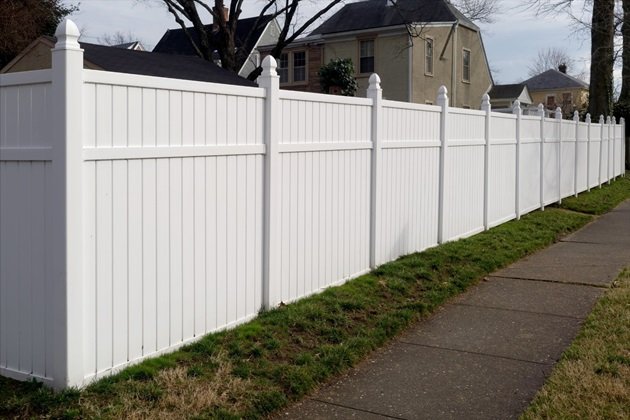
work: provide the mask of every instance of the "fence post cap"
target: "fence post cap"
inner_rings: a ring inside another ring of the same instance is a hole
[[[445,85],[441,85],[438,91],[437,102],[438,106],[448,106],[448,90]]]
[[[522,111],[520,104],[520,101],[516,100],[515,100],[512,107],[512,113],[516,115],[521,115]]]
[[[623,117],[621,117],[619,121],[620,124],[625,124],[625,118]]]
[[[577,122],[579,122],[579,112],[576,110],[575,109],[573,116],[573,120]]]
[[[611,122],[611,118],[612,117],[608,116],[606,118],[606,124],[610,124]]]
[[[68,19],[64,19],[57,27],[55,33],[55,37],[58,39],[55,45],[55,49],[79,49],[80,47],[78,40],[81,34],[76,24],[72,20]]]
[[[585,122],[590,123],[591,123],[591,114],[589,113],[587,113],[585,118]]]
[[[381,88],[380,84],[381,80],[380,76],[376,73],[372,73],[370,77],[369,78],[369,83],[368,90],[380,90]]]
[[[542,117],[545,113],[545,109],[543,104],[541,103],[539,103],[538,107],[537,105],[538,111],[538,115]]]
[[[490,111],[491,109],[491,105],[489,93],[488,95],[487,93],[482,96],[481,109],[482,110],[486,111]]]
[[[599,119],[599,123],[603,124],[605,121],[605,119],[603,115],[600,115]]]
[[[612,116],[612,123],[613,125],[616,124],[616,117],[614,116]]]
[[[263,59],[262,63],[262,67],[263,71],[262,70],[261,76],[277,76],[277,71],[276,73],[277,66],[277,62],[276,60],[273,56],[269,55]]]
[[[559,107],[557,107],[554,112],[555,112],[555,118],[558,119],[562,119],[562,109]]]

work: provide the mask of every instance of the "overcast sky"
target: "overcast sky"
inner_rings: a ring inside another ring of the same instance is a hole
[[[590,40],[575,35],[570,27],[570,23],[565,16],[545,17],[537,17],[531,12],[520,10],[521,0],[503,0],[499,2],[504,12],[497,16],[495,23],[482,25],[482,35],[491,69],[496,83],[514,83],[527,79],[527,66],[536,56],[539,50],[550,47],[564,48],[575,59],[577,68],[569,69],[570,74],[588,73],[590,49]],[[159,0],[80,0],[80,11],[71,17],[83,31],[85,41],[95,43],[105,34],[112,34],[118,31],[132,34],[151,48],[157,43],[166,29],[178,27],[176,23]],[[260,7],[261,0],[245,0],[243,17],[255,16]],[[304,15],[317,8],[318,0],[313,0],[311,5],[304,10]],[[66,4],[77,4],[77,1],[65,0]]]

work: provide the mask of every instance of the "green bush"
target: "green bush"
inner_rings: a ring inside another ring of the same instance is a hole
[[[321,90],[325,93],[329,93],[331,87],[339,86],[341,95],[348,96],[354,96],[358,88],[358,85],[354,76],[355,72],[351,58],[345,59],[337,58],[332,60],[326,65],[321,67],[319,73]]]

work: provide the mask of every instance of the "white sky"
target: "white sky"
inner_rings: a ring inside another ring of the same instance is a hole
[[[564,48],[575,59],[577,68],[568,70],[570,74],[588,73],[590,50],[590,41],[573,33],[568,18],[563,16],[547,17],[534,16],[532,12],[519,10],[522,1],[514,0],[500,0],[503,13],[497,16],[493,24],[481,25],[483,38],[490,65],[496,83],[512,83],[519,82],[527,78],[527,67],[541,49],[552,47]],[[132,34],[150,48],[156,44],[167,29],[179,27],[159,0],[80,0],[80,11],[71,17],[82,31],[86,42],[95,42],[105,34],[112,34],[118,31]],[[245,0],[243,17],[255,16],[260,7],[261,0]],[[306,16],[315,9],[320,1],[313,0],[303,12]],[[77,0],[64,0],[66,4],[76,4]]]

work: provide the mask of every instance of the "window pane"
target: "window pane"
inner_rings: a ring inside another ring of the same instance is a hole
[[[566,105],[570,105],[572,102],[572,95],[569,91],[568,93],[563,93],[563,104]]]
[[[305,52],[301,51],[303,52],[295,52],[293,55],[294,67],[301,67],[305,66],[306,61]]]
[[[374,72],[374,40],[369,40],[365,41],[360,41],[360,73],[370,73]]]
[[[426,39],[425,50],[425,72],[429,74],[433,74],[433,40],[431,39]]]
[[[303,81],[307,80],[306,79],[306,71],[305,67],[306,63],[306,55],[304,51],[298,52],[293,53],[293,82]]]
[[[361,58],[366,57],[373,57],[374,55],[374,42],[373,40],[370,40],[366,41],[361,41],[360,47],[361,49]]]
[[[289,73],[288,72],[288,54],[284,53],[283,55],[282,53],[278,61],[278,63],[277,72],[280,77],[280,83],[286,83],[289,81],[288,78]]]
[[[370,73],[374,72],[374,57],[362,57],[360,63],[360,73]]]
[[[470,51],[467,50],[463,50],[463,80],[466,81],[470,81]]]

